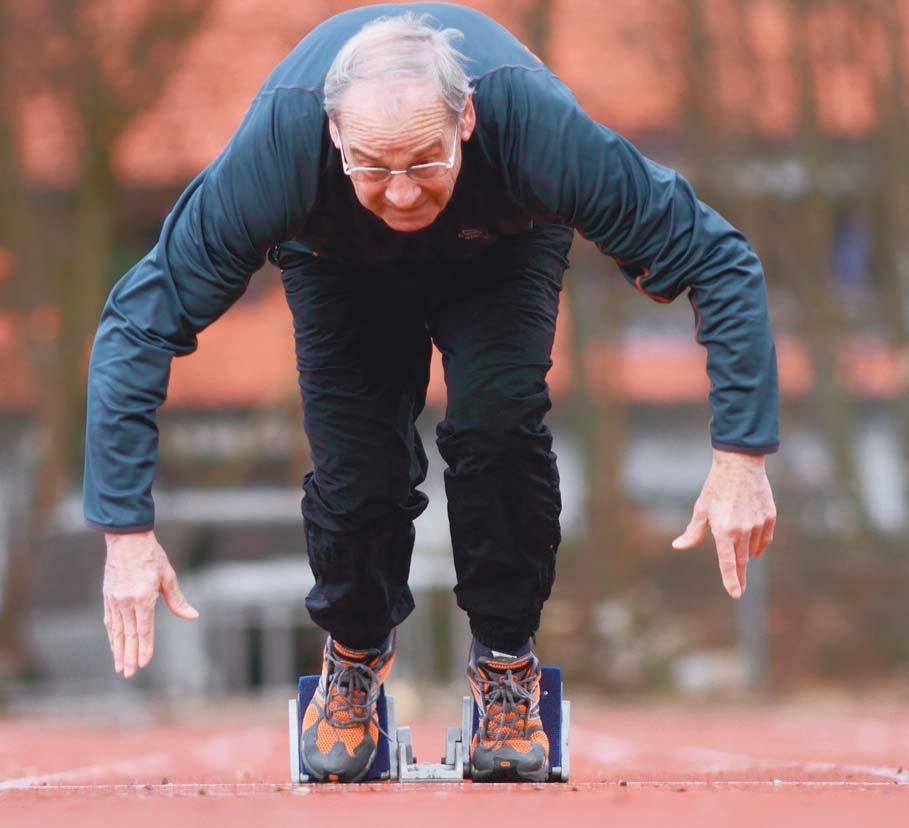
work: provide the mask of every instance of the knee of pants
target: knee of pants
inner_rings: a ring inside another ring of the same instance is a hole
[[[316,582],[306,599],[306,605],[313,621],[340,641],[352,647],[369,647],[384,639],[391,628],[401,623],[415,607],[407,582],[415,536],[413,524],[391,520],[357,532],[335,532],[305,520],[305,529],[308,557]]]
[[[450,401],[445,419],[437,428],[437,443],[440,453],[452,471],[485,471],[505,463],[515,464],[515,470],[536,459],[549,463],[552,438],[550,431],[543,424],[544,416],[551,406],[546,386],[534,393],[526,394],[483,392]]]
[[[351,469],[351,474],[338,479],[333,476],[321,475],[317,471],[308,473],[304,480],[303,514],[307,519],[324,528],[340,532],[354,532],[388,520],[412,521],[424,511],[428,504],[428,497],[405,481],[397,481],[397,485],[391,485],[378,468],[362,474],[361,470]]]

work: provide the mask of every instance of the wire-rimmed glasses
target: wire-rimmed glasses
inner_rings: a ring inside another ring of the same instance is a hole
[[[454,166],[456,153],[459,142],[458,138],[460,127],[460,123],[456,126],[450,158],[446,161],[429,162],[413,165],[403,169],[393,170],[385,167],[369,166],[351,166],[347,161],[340,133],[337,126],[333,125],[337,135],[341,156],[343,172],[355,181],[373,184],[383,183],[389,180],[392,176],[405,174],[414,181],[420,182],[441,178]]]

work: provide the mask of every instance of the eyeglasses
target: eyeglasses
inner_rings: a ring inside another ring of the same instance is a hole
[[[440,178],[446,174],[454,165],[455,154],[459,143],[458,139],[459,123],[455,130],[453,144],[450,159],[445,162],[440,161],[413,165],[403,169],[395,170],[383,167],[367,166],[350,166],[346,158],[339,130],[332,124],[336,132],[341,155],[343,172],[355,181],[374,184],[383,183],[389,180],[392,176],[405,174],[414,181],[426,181]]]

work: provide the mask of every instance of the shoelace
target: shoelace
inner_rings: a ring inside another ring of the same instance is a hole
[[[329,726],[337,728],[349,728],[374,721],[379,731],[389,739],[389,734],[380,726],[376,707],[381,687],[376,671],[367,664],[356,662],[341,661],[330,651],[325,655],[330,667],[326,690],[325,713]],[[340,713],[347,713],[347,719],[337,718]],[[364,702],[358,702],[357,699],[366,697]],[[358,708],[364,712],[358,713]]]
[[[497,748],[514,735],[522,735],[526,730],[528,718],[531,712],[532,688],[538,677],[538,671],[528,668],[522,678],[515,679],[511,669],[507,669],[504,675],[496,671],[489,670],[483,683],[492,686],[483,692],[484,708],[483,727],[488,734],[491,723],[495,729],[495,740],[493,749]],[[495,714],[491,714],[492,708],[498,705],[499,709]],[[524,706],[524,714],[520,713],[519,706],[522,702]],[[508,713],[514,713],[514,718],[509,720]],[[522,726],[518,728],[518,722],[523,722]]]

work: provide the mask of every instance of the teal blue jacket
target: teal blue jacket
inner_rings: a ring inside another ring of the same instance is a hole
[[[165,399],[172,357],[193,352],[197,334],[235,303],[271,251],[281,250],[282,261],[296,250],[367,264],[400,258],[431,263],[436,257],[470,256],[502,234],[527,230],[533,221],[556,221],[573,227],[617,261],[626,278],[655,300],[669,302],[686,291],[696,312],[696,339],[706,346],[714,447],[763,454],[778,448],[778,394],[775,353],[761,263],[743,235],[697,197],[684,177],[645,158],[624,138],[589,117],[566,86],[503,27],[476,11],[450,3],[366,6],[331,18],[309,33],[275,69],[252,102],[242,122],[222,153],[190,183],[167,217],[157,245],[116,284],[106,304],[94,342],[89,372],[84,504],[88,524],[110,531],[139,531],[155,523],[151,489],[157,461],[156,411]],[[407,10],[429,13],[437,24],[461,30],[477,115],[476,132],[464,146],[462,169],[450,204],[430,227],[416,233],[396,233],[358,203],[329,137],[322,96],[323,79],[340,46],[369,20]]]

